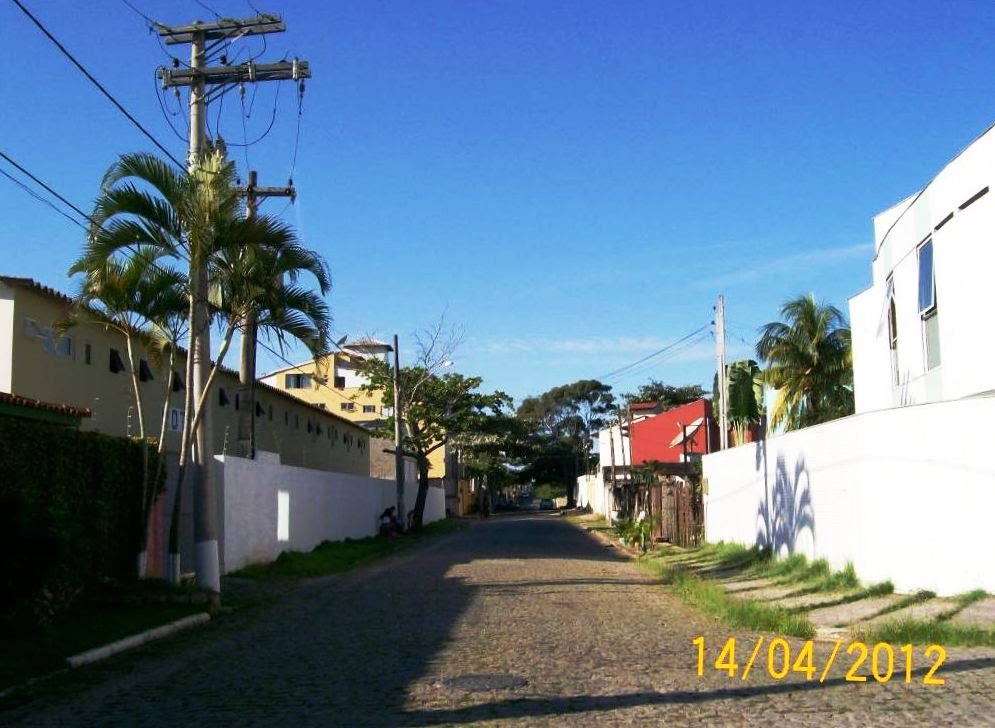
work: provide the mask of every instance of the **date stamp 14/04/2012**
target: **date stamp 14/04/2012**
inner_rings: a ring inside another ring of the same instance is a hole
[[[762,636],[739,656],[749,656],[745,662],[737,661],[737,639],[731,636],[716,653],[708,654],[704,637],[698,636],[691,642],[697,651],[696,673],[698,677],[704,677],[706,670],[711,669],[725,674],[731,679],[747,680],[753,670],[766,668],[766,673],[775,680],[782,680],[793,674],[804,675],[806,680],[818,679],[824,683],[837,660],[846,668],[844,681],[863,683],[872,679],[881,684],[898,678],[907,684],[913,683],[913,665],[918,655],[928,668],[922,678],[922,684],[933,686],[945,685],[945,680],[936,674],[946,658],[946,650],[940,645],[932,644],[918,652],[910,643],[896,647],[882,641],[872,646],[860,641],[850,642],[845,648],[842,638],[836,641],[829,656],[822,664],[816,659],[813,640],[806,641],[795,654],[787,639],[779,637],[767,640]]]

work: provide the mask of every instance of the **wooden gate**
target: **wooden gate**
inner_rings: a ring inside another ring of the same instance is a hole
[[[703,508],[700,488],[694,486],[693,481],[675,476],[661,476],[649,487],[650,515],[652,519],[652,536],[655,541],[667,542],[684,547],[695,545],[701,543],[703,532]]]

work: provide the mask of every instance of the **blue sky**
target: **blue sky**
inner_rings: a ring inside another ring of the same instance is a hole
[[[808,291],[839,306],[869,284],[873,215],[917,190],[995,118],[988,70],[995,65],[995,13],[987,3],[878,3],[478,2],[254,2],[257,7],[283,15],[289,32],[271,37],[260,61],[296,54],[311,62],[294,177],[301,196],[295,207],[269,200],[263,211],[283,214],[328,261],[334,278],[330,301],[338,335],[402,336],[402,358],[413,357],[412,334],[445,318],[466,331],[454,358],[458,369],[520,398],[562,383],[611,373],[709,323],[717,294],[726,295],[732,356],[746,355],[758,326],[775,318],[782,301]],[[0,148],[85,210],[92,204],[102,172],[121,153],[152,147],[9,2],[0,3],[0,36],[9,62],[0,80]],[[169,60],[140,16],[119,0],[85,3],[23,0],[48,27],[179,158],[185,151],[157,104],[154,69]],[[82,246],[82,231],[0,178],[0,273],[27,276],[69,291],[65,272]],[[291,172],[297,109],[293,86],[259,85],[246,126],[250,141],[264,131],[276,109],[273,131],[247,153],[263,184],[282,184]],[[654,377],[675,384],[712,382],[715,343],[707,329],[695,339],[607,381],[623,393]],[[194,1],[130,0],[141,11],[171,25],[212,16]],[[234,94],[209,114],[228,142],[243,142],[242,111]],[[207,4],[226,16],[252,16],[248,2],[213,0]],[[175,98],[165,97],[168,119],[185,135]],[[235,58],[263,50],[255,39],[234,45]],[[241,171],[246,166],[242,148],[231,148]],[[261,369],[280,364],[264,355]]]

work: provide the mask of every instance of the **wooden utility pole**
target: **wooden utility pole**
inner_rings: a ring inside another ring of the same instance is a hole
[[[724,297],[719,294],[716,307],[716,321],[717,371],[719,405],[719,429],[720,449],[725,450],[728,446],[727,394],[726,348],[725,333],[725,316]]]
[[[281,32],[287,29],[278,16],[260,15],[254,18],[240,20],[224,19],[209,23],[198,22],[182,26],[156,25],[156,32],[167,45],[187,44],[191,45],[191,61],[188,69],[160,67],[156,72],[164,88],[186,86],[190,87],[190,127],[188,163],[191,172],[200,165],[207,141],[206,116],[211,93],[221,96],[226,89],[239,84],[293,79],[298,82],[311,76],[307,62],[297,60],[258,65],[251,61],[237,65],[206,66],[207,54],[226,42],[237,38]],[[212,468],[213,448],[209,399],[205,399],[195,438],[194,466],[195,510],[196,570],[198,585],[215,592],[220,592],[219,534],[216,490]],[[206,250],[191,250],[191,361],[192,365],[191,398],[195,404],[200,403],[210,371],[210,326],[207,296],[209,284],[208,263]]]
[[[396,333],[393,337],[393,352],[394,356],[393,367],[394,431],[395,477],[396,484],[397,518],[407,528],[408,526],[404,495],[405,481],[403,443],[401,419],[401,406],[399,352],[399,343],[398,336]]]
[[[255,423],[256,413],[256,401],[255,397],[257,342],[257,317],[256,310],[248,312],[242,324],[240,354],[239,378],[240,382],[240,405],[238,423],[238,432],[239,454],[254,460],[256,452]],[[291,180],[286,187],[261,187],[257,185],[258,178],[256,170],[251,170],[248,174],[248,185],[237,189],[238,193],[246,198],[246,218],[251,221],[256,217],[261,200],[272,197],[285,197],[294,202],[296,191]],[[275,280],[273,285],[282,286],[283,280]]]

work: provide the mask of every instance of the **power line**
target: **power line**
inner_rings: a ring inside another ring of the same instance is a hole
[[[19,0],[11,0],[39,29],[80,71],[94,85],[100,90],[103,95],[165,155],[181,169],[186,169],[186,166],[170,153],[168,149],[164,146],[133,116],[123,106],[60,42]]]
[[[617,383],[623,380],[646,372],[664,363],[673,359],[677,356],[690,350],[698,344],[709,339],[713,334],[709,331],[702,331],[698,335],[679,346],[673,349],[664,356],[645,363],[641,366],[629,370],[619,375],[609,378]]]
[[[613,377],[655,357],[671,349],[701,332],[707,329],[712,324],[705,324],[674,342],[636,361],[598,377],[599,381]]]
[[[86,226],[57,207],[49,200],[45,198],[19,180],[14,177],[4,170],[0,168],[0,175],[2,175],[22,189],[25,192],[40,202],[46,205],[65,218],[85,231],[87,230]]]
[[[27,176],[86,220],[92,221],[88,215],[49,186],[6,154],[0,151],[0,156],[10,164]]]

